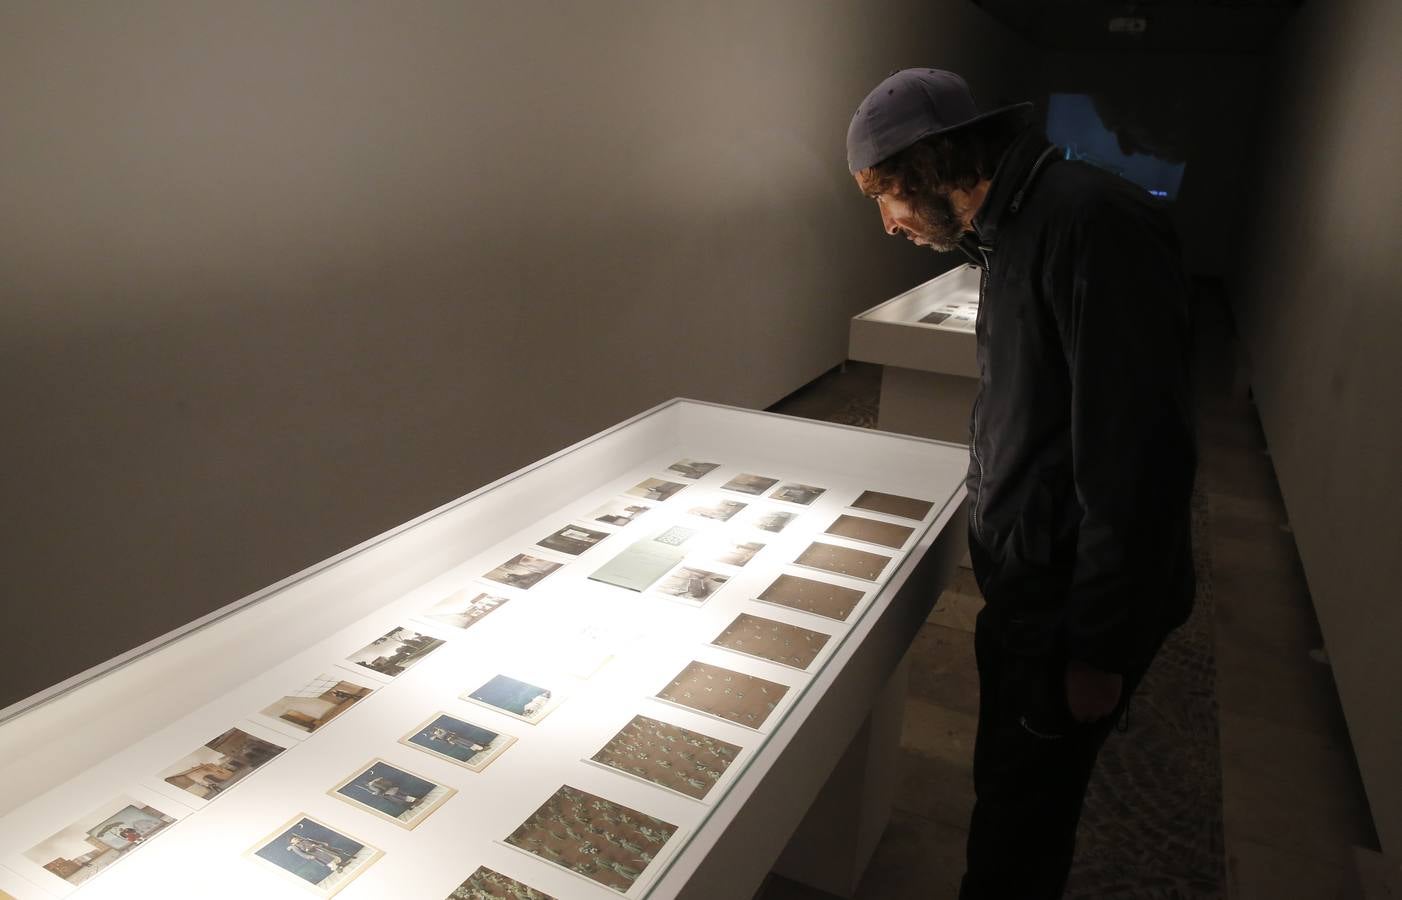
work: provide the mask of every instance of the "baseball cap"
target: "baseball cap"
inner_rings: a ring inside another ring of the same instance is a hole
[[[875,165],[926,137],[947,132],[1012,111],[1031,108],[1031,103],[1014,104],[979,114],[966,82],[957,73],[931,68],[909,68],[895,72],[880,83],[859,105],[850,123],[847,138],[848,169],[852,174]]]

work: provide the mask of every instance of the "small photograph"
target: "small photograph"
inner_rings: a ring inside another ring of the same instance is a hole
[[[446,642],[399,626],[347,657],[348,661],[386,676],[395,677],[406,671]]]
[[[952,311],[942,310],[937,310],[921,317],[918,321],[922,323],[938,325],[946,321],[952,315]]]
[[[753,495],[760,495],[778,483],[779,479],[750,474],[741,474],[736,476],[722,486],[722,488]]]
[[[730,542],[711,558],[717,562],[738,567],[744,567],[758,552],[764,548],[765,543],[753,542]]]
[[[864,596],[863,591],[791,575],[782,574],[756,599],[795,609],[844,622]]]
[[[211,800],[283,752],[287,748],[253,736],[238,728],[230,728],[158,774],[165,782],[183,790],[202,800]]]
[[[477,870],[447,896],[444,900],[557,900],[553,896],[537,890],[484,866],[480,866]]]
[[[730,500],[720,500],[710,505],[694,507],[689,510],[689,514],[717,521],[727,521],[747,507],[747,503]]]
[[[827,534],[899,550],[914,533],[914,528],[908,526],[884,522],[864,517],[843,514],[839,516],[826,530]]]
[[[809,505],[826,491],[827,489],[799,483],[785,483],[768,495],[772,499],[803,505]]]
[[[675,825],[578,789],[566,785],[561,787],[531,816],[505,839],[507,843],[619,892],[627,892],[655,859],[677,829]]]
[[[868,581],[876,581],[892,557],[815,541],[800,554],[795,564],[818,569]]]
[[[699,479],[719,467],[720,463],[704,462],[687,459],[683,459],[669,466],[668,471],[675,472],[688,479],[694,480]]]
[[[759,730],[788,690],[787,686],[754,676],[693,660],[657,694],[657,698],[754,729]]]
[[[830,639],[828,634],[761,617],[741,613],[711,643],[716,646],[806,671]]]
[[[657,590],[665,594],[698,603],[703,603],[728,581],[728,576],[699,569],[682,566],[666,576],[659,584]]]
[[[921,521],[926,517],[933,506],[932,502],[903,496],[866,490],[850,505],[855,508]]]
[[[331,675],[323,674],[293,693],[286,695],[275,703],[261,710],[262,714],[308,733],[313,733],[373,692],[373,688]]]
[[[438,713],[409,734],[400,739],[400,743],[423,751],[479,773],[505,751],[516,739],[512,736],[490,730],[444,713]]]
[[[738,756],[741,746],[638,714],[590,759],[595,762],[702,801]]]
[[[654,501],[665,501],[687,486],[683,484],[655,478],[649,478],[627,490],[626,494]]]
[[[457,628],[466,629],[474,625],[487,615],[508,602],[508,598],[495,596],[482,592],[477,592],[472,588],[463,588],[437,603],[423,614],[425,618]]]
[[[590,520],[602,522],[608,525],[619,527],[626,526],[652,508],[646,505],[630,503],[624,500],[615,500],[599,508],[589,515]]]
[[[560,568],[564,564],[521,553],[484,575],[487,579],[522,589],[528,589]]]
[[[382,855],[381,851],[306,816],[299,816],[289,822],[249,852],[251,856],[270,864],[287,876],[313,888],[324,897],[332,896],[348,884]]]
[[[570,555],[579,555],[608,537],[608,533],[571,525],[563,528],[537,542],[539,546]]]
[[[503,675],[496,675],[478,688],[463,694],[460,698],[489,707],[531,724],[535,724],[542,720],[560,704],[562,698],[554,696],[551,690]]]
[[[773,533],[779,533],[788,525],[799,517],[798,513],[784,511],[762,513],[753,524],[756,528]]]
[[[84,885],[174,822],[175,818],[157,809],[126,796],[121,796],[86,815],[23,854],[25,858],[72,885]]]
[[[412,830],[457,791],[453,788],[441,785],[393,765],[382,759],[376,758],[366,767],[327,793],[407,829]]]

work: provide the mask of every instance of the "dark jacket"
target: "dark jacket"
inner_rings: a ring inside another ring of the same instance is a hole
[[[1189,284],[1174,231],[1161,206],[1141,188],[1090,165],[1065,159],[1035,131],[1028,131],[1005,153],[962,249],[985,271],[976,329],[981,387],[971,415],[971,458],[968,479],[971,553],[977,578],[990,608],[1041,620],[1069,656],[1108,671],[1124,672],[1143,662],[1166,633],[1188,618],[1194,591],[1190,533],[1190,500],[1196,461],[1190,382]]]

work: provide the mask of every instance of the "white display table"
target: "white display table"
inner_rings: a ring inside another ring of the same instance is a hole
[[[970,414],[979,379],[973,327],[979,301],[980,272],[975,266],[962,265],[854,317],[850,325],[849,358],[884,365],[878,426],[883,430],[967,444]]]
[[[899,730],[900,661],[955,565],[960,551],[965,450],[943,443],[676,399],[489,485],[4,713],[0,735],[0,897],[163,898],[446,898],[481,865],[556,898],[749,898],[782,853],[785,871],[849,892],[883,828],[892,785],[889,756]],[[739,751],[700,799],[592,760],[639,714]],[[638,820],[665,824],[655,854],[602,824],[593,841],[560,835],[584,869],[606,858],[611,873],[580,874],[548,860],[559,849],[528,829],[563,787],[597,799],[585,805],[634,834],[658,836]],[[750,727],[732,712],[709,714],[673,692],[674,678],[693,661],[769,684],[770,707]],[[687,533],[680,569],[641,593],[588,577],[636,543]],[[811,662],[789,665],[718,645],[742,614],[818,639]],[[440,713],[507,737],[480,772],[414,744]],[[773,587],[784,577],[854,600],[844,617],[778,601]],[[511,713],[470,699],[503,675],[550,691]],[[919,518],[851,506],[868,491],[931,502]],[[873,580],[804,565],[816,540],[825,556],[879,565]],[[894,547],[824,533],[842,515],[856,518]],[[845,818],[841,828],[798,828],[818,797]],[[497,598],[481,617],[455,616],[453,604],[483,592]],[[758,494],[723,488],[742,473],[773,478]],[[393,779],[396,768],[435,786],[430,797]],[[720,464],[712,470],[670,466],[684,459]],[[648,508],[630,520],[605,506]],[[388,767],[392,777],[354,779]],[[248,746],[283,748],[256,756]]]

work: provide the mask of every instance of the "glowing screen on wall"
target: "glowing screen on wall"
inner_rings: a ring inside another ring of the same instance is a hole
[[[1047,134],[1052,142],[1063,148],[1067,159],[1080,159],[1112,172],[1140,185],[1154,195],[1169,200],[1176,199],[1186,163],[1156,155],[1139,138],[1140,131],[1134,122],[1106,122],[1092,97],[1085,94],[1052,93],[1049,100]]]

